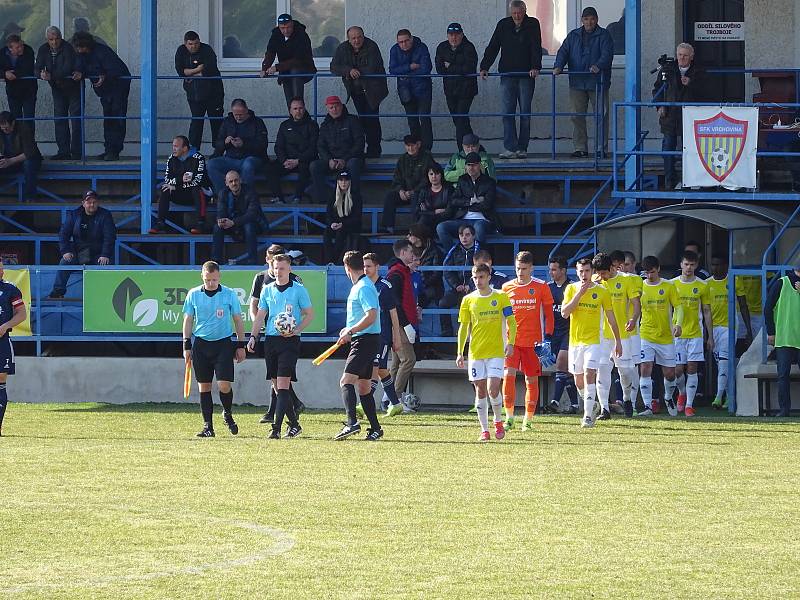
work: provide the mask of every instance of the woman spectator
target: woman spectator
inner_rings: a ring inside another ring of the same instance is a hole
[[[335,193],[327,205],[327,226],[324,233],[323,256],[324,262],[338,264],[342,259],[345,250],[354,249],[346,247],[349,241],[351,246],[357,245],[353,241],[361,232],[362,200],[358,192],[354,192],[351,186],[351,177],[348,171],[341,171],[337,177]]]
[[[438,163],[434,163],[427,169],[427,183],[419,188],[415,194],[413,219],[415,223],[420,223],[432,231],[436,231],[436,225],[448,219],[447,205],[453,189],[445,184],[443,170]]]

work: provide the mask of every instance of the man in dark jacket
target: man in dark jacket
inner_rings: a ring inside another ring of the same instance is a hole
[[[239,171],[244,186],[252,187],[257,173],[263,169],[267,158],[268,133],[264,121],[248,108],[247,103],[240,97],[231,102],[231,111],[223,121],[215,141],[215,157],[208,161],[209,175],[217,195],[224,190],[226,173],[231,170]]]
[[[572,30],[562,44],[555,59],[553,73],[558,76],[566,65],[569,71],[570,110],[574,113],[586,113],[591,101],[593,112],[597,113],[598,89],[601,94],[602,107],[601,116],[603,128],[603,138],[602,153],[607,152],[608,130],[609,91],[614,50],[612,38],[606,29],[598,26],[598,13],[593,7],[585,7],[581,19],[582,27]],[[572,115],[574,152],[572,156],[576,158],[588,157],[588,139],[586,127],[586,118],[584,114]]]
[[[511,0],[509,7],[510,16],[502,19],[498,22],[480,64],[480,72],[483,79],[488,78],[488,71],[500,52],[499,73],[518,73],[514,76],[508,75],[501,77],[502,102],[502,111],[510,116],[503,116],[504,140],[504,152],[499,154],[500,159],[526,158],[530,134],[530,117],[532,98],[535,86],[535,79],[542,67],[541,55],[542,51],[541,27],[538,19],[526,15],[526,4],[521,0]],[[517,106],[521,107],[519,134],[516,128],[515,117]]]
[[[99,98],[105,118],[103,122],[105,151],[97,157],[98,160],[113,161],[119,160],[119,156],[123,148],[126,131],[126,120],[130,87],[130,72],[125,64],[110,47],[96,42],[91,34],[84,32],[77,32],[72,40],[78,56],[78,69],[85,79],[89,79],[96,94]]]
[[[319,158],[311,163],[311,170],[314,203],[326,205],[326,175],[346,170],[351,174],[353,194],[360,194],[360,175],[362,168],[365,136],[359,118],[349,113],[338,96],[330,96],[325,99],[328,114],[320,127],[317,147]]]
[[[465,37],[461,24],[455,22],[449,24],[447,30],[447,39],[439,44],[436,50],[435,58],[436,72],[446,76],[442,78],[444,92],[449,112],[452,116],[456,134],[457,151],[461,149],[464,135],[473,133],[468,115],[473,101],[478,92],[477,78],[473,75],[477,70],[478,58],[475,46]],[[461,77],[451,77],[454,75],[461,75]]]
[[[467,224],[471,225],[475,232],[477,240],[481,245],[485,245],[487,235],[496,232],[496,215],[494,209],[496,197],[496,180],[481,172],[481,156],[476,153],[470,153],[466,159],[466,173],[459,178],[456,184],[455,192],[452,197],[449,213],[450,220],[439,223],[436,229],[438,238],[444,249],[455,243],[457,235],[462,225]]]
[[[3,77],[6,83],[6,88],[9,110],[16,120],[21,117],[34,119],[38,85],[37,79],[31,79],[34,75],[35,58],[33,49],[28,45],[24,43],[18,34],[8,35],[5,41],[6,45],[0,53],[0,61]],[[26,121],[35,136],[35,121]]]
[[[199,152],[201,148],[205,114],[209,117],[212,145],[216,139],[220,128],[224,111],[224,88],[222,79],[213,79],[221,76],[217,64],[217,57],[210,45],[201,42],[199,34],[194,31],[187,31],[184,36],[184,43],[177,48],[175,56],[175,68],[178,75],[185,78],[183,84],[192,117],[188,138],[192,147]]]
[[[475,253],[479,250],[480,245],[475,238],[475,228],[470,224],[462,224],[458,230],[458,240],[450,249],[443,260],[443,267],[466,267],[463,271],[450,270],[444,271],[445,291],[444,295],[439,302],[439,308],[450,309],[460,306],[461,301],[466,294],[470,292],[471,270]],[[449,319],[442,319],[442,336],[449,337],[453,335],[452,314]]]
[[[394,258],[388,263],[388,272],[386,278],[391,284],[395,297],[396,309],[400,327],[399,337],[400,346],[397,350],[393,350],[393,359],[390,371],[395,383],[395,388],[398,394],[402,394],[405,390],[411,373],[416,362],[416,357],[413,345],[418,335],[418,321],[417,306],[414,294],[411,273],[409,266],[413,259],[412,244],[406,239],[401,239],[394,242],[393,247]]]
[[[9,111],[2,111],[0,115],[0,172],[12,173],[22,171],[24,175],[23,201],[30,201],[35,199],[37,194],[37,177],[41,166],[42,158],[34,139],[30,127],[27,122],[17,122]]]
[[[291,173],[297,173],[297,180],[293,199],[295,203],[300,202],[309,185],[310,179],[310,163],[318,158],[317,149],[319,134],[319,125],[308,115],[303,98],[298,96],[292,99],[289,106],[290,117],[281,123],[276,138],[274,149],[277,160],[279,177]]]
[[[261,77],[273,76],[278,73],[278,84],[282,86],[288,109],[294,97],[304,98],[304,85],[312,79],[310,75],[316,73],[311,44],[305,25],[295,20],[288,14],[278,15],[277,26],[272,30],[260,73]],[[294,76],[299,74],[308,76]],[[273,64],[277,57],[278,62]]]
[[[394,233],[396,210],[398,204],[410,204],[415,191],[427,181],[427,170],[435,162],[430,152],[422,147],[423,143],[417,134],[412,134],[404,136],[405,153],[399,158],[394,171],[392,187],[385,197],[382,224],[383,229],[390,233]]]
[[[217,195],[217,220],[213,230],[212,259],[219,263],[224,262],[225,255],[224,246],[224,239],[227,234],[239,242],[243,237],[247,250],[247,264],[256,264],[257,258],[257,238],[265,221],[258,198],[252,187],[244,184],[238,172],[232,170],[226,173],[224,190]]]
[[[431,235],[430,231],[424,224],[416,223],[411,226],[407,237],[415,250],[419,252],[420,267],[441,266],[442,262],[441,254]],[[417,299],[419,306],[423,308],[430,305],[437,306],[444,293],[442,275],[441,271],[430,271],[426,270],[421,272],[423,281],[422,290]]]
[[[41,45],[38,50],[35,66],[36,75],[49,83],[52,92],[55,136],[58,151],[50,160],[82,159],[82,138],[80,118],[81,113],[80,84],[81,74],[76,70],[77,56],[72,46],[64,40],[58,27],[51,26],[46,29],[46,43]],[[64,118],[68,116],[77,118],[68,120]]]
[[[116,238],[116,229],[111,212],[99,206],[98,194],[93,190],[89,190],[84,193],[81,206],[69,212],[59,232],[59,248],[62,255],[59,265],[107,265],[112,263]],[[68,280],[73,271],[59,270],[56,275],[54,285],[49,295],[51,299],[63,298],[66,292]]]
[[[423,149],[431,151],[433,143],[433,138],[431,118],[419,115],[430,115],[432,100],[432,82],[429,76],[433,70],[428,47],[417,37],[412,35],[408,29],[400,29],[396,35],[397,42],[390,50],[389,73],[395,75],[408,75],[412,77],[400,77],[396,79],[398,95],[407,115],[410,133],[421,138]]]
[[[373,40],[366,38],[361,27],[353,26],[347,30],[348,40],[339,45],[331,62],[330,71],[341,76],[348,94],[348,99],[352,98],[359,117],[361,117],[367,144],[367,158],[379,158],[382,152],[381,143],[382,134],[379,115],[380,104],[388,95],[388,86],[386,81],[384,63],[379,47]]]

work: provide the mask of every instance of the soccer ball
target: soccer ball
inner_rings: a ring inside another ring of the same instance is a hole
[[[276,330],[283,335],[292,333],[296,327],[296,322],[295,318],[291,313],[285,312],[280,312],[275,318],[274,325]]]
[[[723,170],[727,169],[729,164],[730,158],[729,154],[724,148],[716,147],[711,154],[711,165],[714,170]]]
[[[420,409],[421,405],[421,400],[417,395],[409,393],[403,393],[401,397],[401,402],[405,408],[407,412],[416,412]]]

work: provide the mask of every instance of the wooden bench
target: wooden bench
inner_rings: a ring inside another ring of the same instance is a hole
[[[759,416],[768,416],[771,406],[771,384],[777,383],[778,379],[777,371],[772,372],[754,373],[744,375],[744,379],[756,379],[758,384],[758,396]],[[790,383],[800,383],[800,372],[793,370],[790,374]]]

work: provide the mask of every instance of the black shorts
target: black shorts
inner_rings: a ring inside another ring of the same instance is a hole
[[[211,383],[214,377],[219,381],[234,382],[234,363],[236,344],[229,338],[213,341],[207,341],[201,338],[195,338],[192,350],[192,361],[196,379],[198,383]]]
[[[296,379],[296,364],[298,360],[300,351],[300,336],[293,336],[288,338],[280,336],[266,336],[264,343],[264,354],[266,366],[266,378],[269,380],[279,377],[288,377]]]
[[[569,347],[569,331],[564,331],[566,332],[556,334],[554,333],[551,338],[551,350],[553,354],[556,358],[558,354],[561,350],[568,351]]]
[[[388,368],[388,360],[390,355],[391,349],[391,345],[381,341],[379,345],[378,351],[372,365],[384,370]]]
[[[350,349],[346,362],[344,372],[350,374],[355,375],[360,379],[371,379],[373,368],[373,364],[380,345],[380,334],[364,334],[352,338]]]
[[[0,372],[9,375],[13,375],[15,371],[14,353],[12,344],[9,335],[7,334],[0,339]]]

